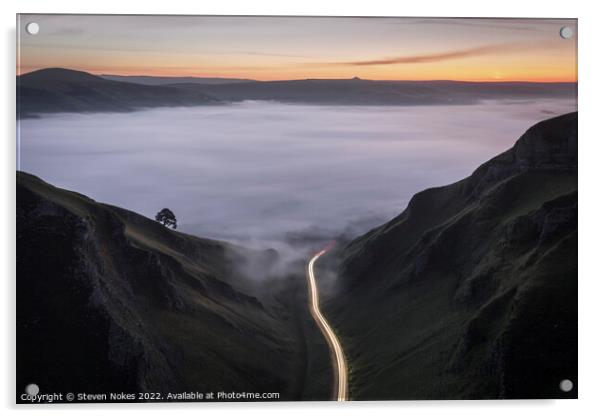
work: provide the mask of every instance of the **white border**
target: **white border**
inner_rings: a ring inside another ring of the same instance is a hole
[[[119,0],[99,0],[95,2],[76,0],[32,0],[1,1],[4,52],[1,78],[4,92],[0,114],[6,131],[2,141],[2,168],[1,172],[2,200],[0,211],[2,237],[0,263],[3,269],[1,358],[3,363],[0,385],[1,406],[9,416],[33,416],[36,412],[45,416],[79,416],[83,413],[92,416],[124,416],[141,411],[149,417],[164,417],[172,408],[177,416],[198,416],[204,414],[233,416],[248,415],[302,417],[309,415],[343,414],[347,417],[363,417],[370,413],[395,416],[427,416],[507,418],[516,414],[544,414],[549,417],[600,416],[598,398],[601,376],[600,369],[601,343],[600,330],[602,287],[598,250],[600,237],[601,200],[602,118],[600,79],[602,75],[600,47],[602,43],[600,34],[601,20],[594,1],[541,1],[507,0],[495,2],[461,0],[447,1],[388,1],[384,0],[350,1],[299,0],[295,1],[259,0],[222,0],[214,2],[172,0],[152,2],[139,2]],[[187,404],[54,406],[33,408],[14,406],[14,353],[15,205],[14,201],[15,145],[15,16],[16,12],[43,13],[220,14],[281,15],[324,15],[397,16],[534,17],[579,18],[579,103],[580,111],[579,134],[579,188],[580,192],[579,287],[579,397],[578,401],[499,401],[453,402],[359,402],[343,405],[327,403],[247,404]]]

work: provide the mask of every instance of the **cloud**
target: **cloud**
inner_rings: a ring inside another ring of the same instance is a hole
[[[422,26],[427,25],[437,25],[458,26],[464,28],[477,28],[500,29],[526,31],[543,31],[545,26],[551,24],[557,25],[563,20],[555,20],[531,19],[509,18],[432,18],[430,19],[411,19],[407,21],[400,21],[395,24],[409,24]]]
[[[427,63],[444,61],[500,53],[515,52],[526,48],[528,46],[511,43],[505,43],[503,44],[487,45],[483,46],[437,53],[428,54],[388,57],[380,59],[342,62],[322,63],[325,65],[350,66],[367,66],[380,65],[403,64]]]
[[[306,55],[293,54],[275,53],[264,52],[246,51],[233,51],[231,52],[225,52],[225,54],[229,54],[233,53],[236,54],[249,55],[260,56],[279,57],[302,58],[313,58],[313,57]]]

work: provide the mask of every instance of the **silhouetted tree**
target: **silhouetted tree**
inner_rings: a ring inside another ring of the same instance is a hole
[[[164,225],[164,226],[174,228],[172,229],[177,229],[177,222],[176,218],[174,214],[170,209],[166,208],[164,208],[156,214],[155,219],[157,221]]]

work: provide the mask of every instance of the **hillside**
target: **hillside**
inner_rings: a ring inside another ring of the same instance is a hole
[[[85,72],[59,68],[47,68],[22,75],[17,77],[17,113],[19,118],[30,117],[42,113],[70,112],[129,111],[148,107],[167,106],[181,106],[198,105],[217,102],[216,100],[201,92],[165,86],[151,86],[119,81],[108,80]]]
[[[307,298],[302,266],[298,276],[252,280],[244,274],[246,263],[269,263],[275,254],[255,251],[176,232],[133,212],[96,202],[80,194],[56,188],[29,174],[17,172],[17,392],[32,382],[40,386],[42,392],[149,392],[216,391],[279,392],[281,400],[328,399],[330,392],[328,349],[307,311]]]
[[[355,399],[563,398],[577,396],[577,388],[566,394],[558,389],[562,379],[577,381],[577,114],[573,113],[541,122],[528,130],[511,149],[482,165],[468,178],[448,186],[429,189],[415,195],[404,212],[389,222],[356,239],[338,251],[339,292],[327,302],[327,314],[339,332],[347,353],[351,371],[350,394]]]

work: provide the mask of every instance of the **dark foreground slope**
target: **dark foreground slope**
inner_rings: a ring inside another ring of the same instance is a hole
[[[342,283],[336,302],[331,300],[329,314],[342,337],[351,368],[351,396],[356,399],[521,398],[576,397],[576,387],[570,394],[559,391],[559,382],[565,378],[577,383],[577,117],[576,112],[542,122],[528,130],[511,149],[479,167],[470,177],[448,186],[426,190],[414,196],[404,212],[388,223],[355,240],[342,250],[339,271]]]
[[[40,113],[73,112],[115,112],[130,111],[147,107],[200,105],[217,102],[216,100],[201,92],[165,86],[153,86],[105,79],[85,72],[59,68],[48,68],[17,76],[17,115],[22,118],[36,115]]]
[[[82,195],[53,187],[36,177],[20,172],[17,176],[17,390],[21,392],[28,383],[37,383],[43,393],[54,392],[73,393],[146,392],[213,391],[280,392],[280,399],[327,399],[329,395],[328,352],[307,311],[303,276],[271,281],[267,278],[259,286],[240,273],[247,262],[268,264],[272,256],[172,231],[138,214],[96,202]],[[315,380],[305,379],[311,373]]]

